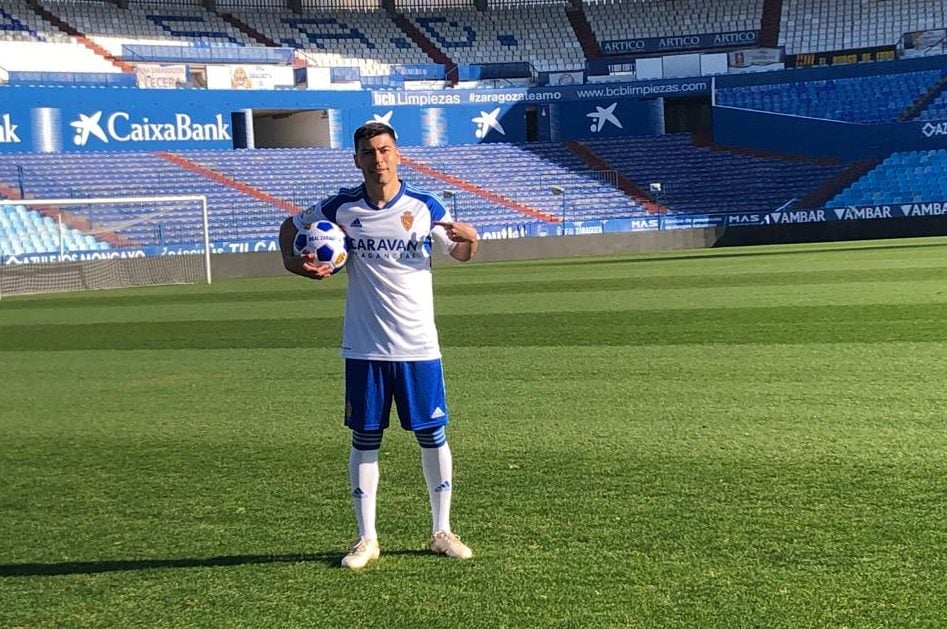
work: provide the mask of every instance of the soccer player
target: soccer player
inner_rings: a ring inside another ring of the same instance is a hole
[[[338,223],[346,233],[349,246],[348,281],[341,352],[345,362],[345,424],[352,432],[348,479],[360,538],[341,562],[342,567],[358,569],[380,556],[376,525],[376,497],[379,478],[379,450],[393,400],[403,429],[413,431],[421,450],[421,461],[432,510],[431,551],[458,559],[471,559],[473,552],[451,531],[452,457],[445,432],[448,416],[439,343],[434,318],[431,261],[431,241],[436,241],[443,251],[459,261],[469,261],[477,252],[478,236],[474,226],[455,221],[438,198],[399,179],[400,156],[394,130],[384,123],[374,122],[362,126],[354,133],[355,165],[361,170],[364,181],[360,186],[344,190],[284,222],[280,230],[280,243],[285,269],[307,278],[322,279],[332,274],[330,266],[314,262],[312,254],[294,256],[292,244],[296,231],[322,218]]]

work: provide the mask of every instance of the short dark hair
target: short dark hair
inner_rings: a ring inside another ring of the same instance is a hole
[[[386,124],[378,121],[374,121],[365,123],[356,130],[354,134],[354,146],[357,148],[361,140],[367,140],[377,136],[387,134],[391,137],[393,141],[396,141],[396,134],[393,128]]]

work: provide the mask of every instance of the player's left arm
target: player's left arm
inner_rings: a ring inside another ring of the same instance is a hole
[[[477,251],[479,244],[479,237],[475,227],[471,224],[459,222],[446,222],[436,221],[433,225],[443,227],[449,240],[457,244],[450,250],[450,256],[457,260],[464,262],[473,258]]]

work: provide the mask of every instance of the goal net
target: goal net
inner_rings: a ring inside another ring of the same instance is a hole
[[[156,285],[211,282],[210,245],[206,196],[194,196],[169,196],[0,200],[0,296]]]

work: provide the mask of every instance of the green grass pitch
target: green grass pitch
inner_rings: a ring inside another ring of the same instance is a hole
[[[911,240],[643,254],[616,257],[446,266],[435,270],[435,290],[452,422],[448,432],[455,459],[454,528],[477,554],[467,563],[425,553],[430,518],[416,442],[400,429],[386,433],[379,500],[380,560],[357,574],[336,567],[355,532],[345,474],[350,435],[341,425],[342,360],[337,356],[345,276],[317,283],[290,276],[181,287],[6,298],[0,305],[0,627],[787,627],[943,627],[947,606],[947,239]]]

